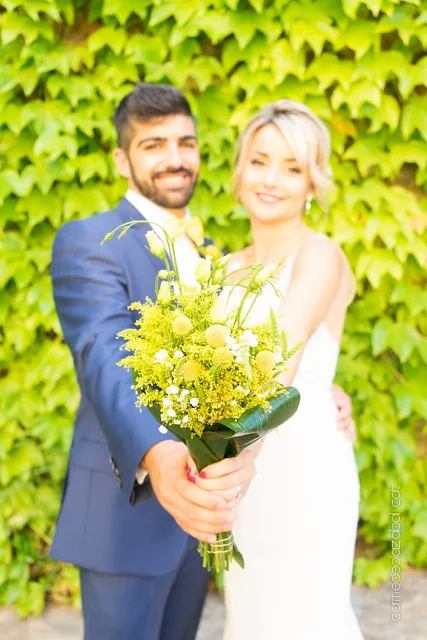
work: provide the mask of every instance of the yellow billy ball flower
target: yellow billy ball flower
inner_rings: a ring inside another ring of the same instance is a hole
[[[230,333],[230,329],[223,325],[218,324],[214,324],[207,329],[205,333],[205,337],[208,345],[214,348],[223,347],[226,345],[226,339]]]
[[[262,350],[256,355],[255,360],[255,365],[258,370],[262,373],[267,374],[271,374],[275,364],[275,358],[274,354],[270,351],[266,350]]]
[[[203,369],[200,363],[195,361],[189,360],[184,363],[182,370],[184,379],[187,382],[192,382],[196,380],[200,377],[203,372]]]
[[[215,349],[212,359],[213,364],[221,363],[225,366],[229,366],[233,363],[234,357],[232,352],[226,347],[220,347]]]
[[[171,291],[169,285],[165,280],[161,284],[157,298],[159,302],[162,306],[167,306],[171,301]]]
[[[182,336],[186,336],[190,332],[193,327],[191,320],[185,315],[181,314],[174,320],[173,325],[173,330],[176,335]]]

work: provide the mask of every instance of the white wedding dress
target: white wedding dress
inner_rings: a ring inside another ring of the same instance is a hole
[[[235,562],[225,576],[226,624],[224,640],[363,640],[350,600],[350,595],[359,503],[359,481],[352,444],[337,428],[337,410],[331,396],[331,385],[334,378],[340,343],[330,334],[325,324],[321,324],[306,344],[293,384],[301,393],[300,407],[293,418],[266,437],[256,463],[257,473],[247,493],[236,510],[237,518],[233,531],[235,540],[246,561],[244,571]],[[271,307],[277,310],[280,301],[269,287],[255,305],[253,319],[265,319]],[[284,293],[289,282],[293,262],[290,258],[280,277],[280,288]]]

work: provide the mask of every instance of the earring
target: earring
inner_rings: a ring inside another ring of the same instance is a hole
[[[305,204],[305,213],[308,215],[310,211],[312,204],[312,196],[308,196],[308,197]]]

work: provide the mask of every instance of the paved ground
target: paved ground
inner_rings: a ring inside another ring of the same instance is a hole
[[[361,625],[365,640],[425,640],[427,636],[427,571],[408,571],[402,580],[401,603],[401,620],[394,623],[391,619],[391,584],[384,584],[380,589],[373,591],[366,588],[353,587],[353,603]],[[0,610],[0,640],[82,640],[82,626],[79,614],[71,609],[63,607],[52,607],[40,618],[34,618],[24,621],[18,621],[12,612],[6,609]],[[222,640],[222,634],[224,611],[222,599],[217,594],[209,594],[197,640]]]

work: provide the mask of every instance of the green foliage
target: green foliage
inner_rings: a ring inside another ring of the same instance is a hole
[[[137,80],[171,82],[185,90],[196,114],[204,163],[193,210],[203,218],[212,236],[233,251],[249,241],[247,214],[232,199],[230,173],[235,137],[249,116],[268,101],[286,96],[305,102],[327,121],[333,137],[333,165],[338,188],[328,217],[323,218],[314,206],[312,221],[322,231],[330,232],[346,251],[358,278],[358,296],[349,313],[338,377],[353,399],[359,434],[357,453],[362,486],[360,534],[364,544],[356,566],[356,579],[372,585],[389,576],[390,488],[401,486],[402,561],[419,567],[427,564],[427,458],[425,381],[427,377],[425,258],[427,147],[427,97],[425,93],[427,26],[420,0],[298,0],[90,0],[1,0],[0,154],[1,166],[0,195],[0,352],[2,387],[0,410],[0,604],[14,603],[21,614],[41,611],[47,590],[60,601],[77,595],[75,573],[47,558],[78,396],[70,356],[62,342],[51,294],[48,271],[53,234],[65,220],[87,216],[113,205],[125,189],[114,170],[109,153],[115,142],[111,117],[115,105]]]

